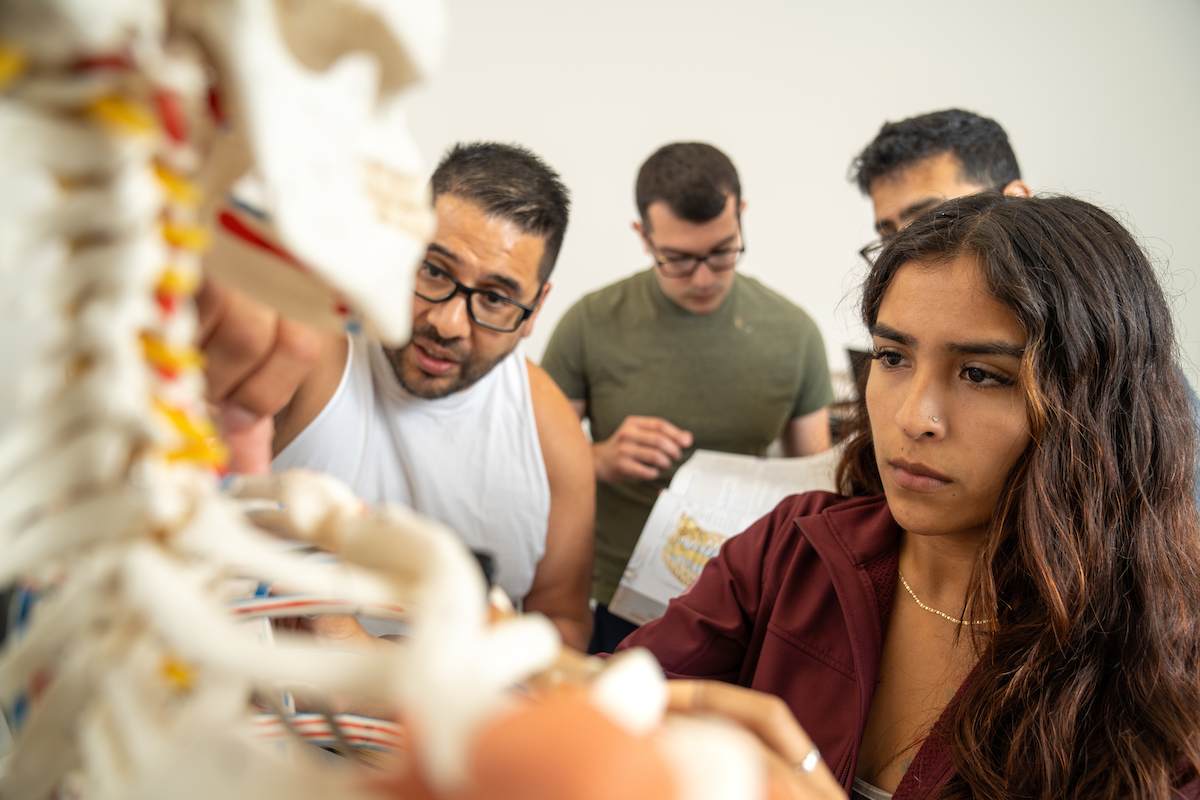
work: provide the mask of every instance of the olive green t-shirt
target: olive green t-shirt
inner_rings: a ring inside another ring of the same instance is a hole
[[[594,441],[607,440],[628,415],[657,416],[694,434],[693,448],[684,453],[684,460],[697,448],[762,456],[790,419],[817,411],[833,402],[833,394],[822,337],[816,325],[803,310],[753,278],[737,273],[726,301],[711,315],[694,315],[664,296],[651,269],[585,296],[567,312],[552,335],[541,364],[570,399],[586,401]],[[592,597],[608,604],[659,492],[668,485],[677,465],[653,481],[627,480],[618,484],[598,483]]]

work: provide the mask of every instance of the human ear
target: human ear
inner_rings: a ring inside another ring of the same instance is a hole
[[[520,338],[527,338],[533,331],[535,322],[552,287],[552,283],[546,282],[536,301],[536,308],[529,318],[524,324]]]
[[[1032,196],[1032,192],[1028,186],[1021,179],[1016,179],[1004,186],[1002,190],[1003,195],[1015,197],[1028,197]]]
[[[642,242],[643,248],[647,254],[653,255],[645,228],[641,222],[637,221],[632,221],[632,227],[638,235]]]

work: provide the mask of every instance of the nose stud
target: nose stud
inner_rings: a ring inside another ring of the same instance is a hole
[[[935,416],[933,417],[932,418],[932,422],[936,423],[938,422],[938,418]]]

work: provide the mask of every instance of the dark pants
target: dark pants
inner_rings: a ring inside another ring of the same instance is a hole
[[[605,604],[597,604],[594,614],[594,627],[588,650],[588,654],[607,653],[612,653],[616,647],[624,638],[637,629],[638,625],[610,613]]]

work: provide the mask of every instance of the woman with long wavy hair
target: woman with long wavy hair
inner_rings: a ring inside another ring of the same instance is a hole
[[[866,278],[861,308],[874,348],[838,475],[841,494],[795,495],[723,547],[691,589],[621,646],[649,646],[672,677],[717,679],[782,697],[806,732],[791,756],[801,774],[800,792],[840,787],[860,798],[1164,798],[1200,796],[1200,527],[1193,497],[1197,437],[1177,363],[1170,312],[1151,265],[1131,235],[1106,212],[1075,198],[1011,198],[989,193],[947,203],[894,236]],[[687,707],[720,695],[715,686],[691,684]],[[833,776],[817,767],[817,747]]]

